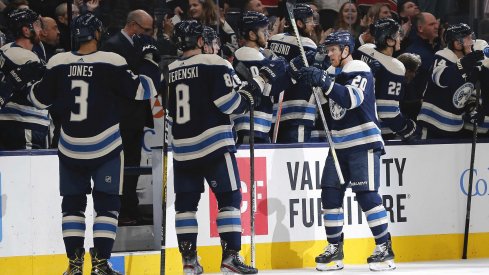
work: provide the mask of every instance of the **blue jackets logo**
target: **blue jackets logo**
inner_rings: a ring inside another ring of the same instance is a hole
[[[480,197],[489,195],[488,191],[488,185],[487,181],[483,178],[478,178],[478,170],[474,168],[474,171],[472,189],[471,195],[474,196],[480,196]],[[459,182],[461,192],[466,196],[468,196],[469,182],[470,173],[470,169],[467,169],[462,172],[460,179],[460,184]]]

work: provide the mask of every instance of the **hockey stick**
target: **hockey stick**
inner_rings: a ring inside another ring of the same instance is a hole
[[[471,150],[470,168],[468,189],[467,196],[466,215],[465,220],[465,224],[463,244],[462,259],[467,259],[468,242],[470,221],[471,204],[473,183],[474,165],[476,149],[477,139],[478,122],[477,119],[474,119],[473,124],[473,132]],[[480,83],[477,83],[476,94],[476,104],[475,111],[478,112],[479,110],[479,102],[481,94]]]
[[[164,116],[163,125],[163,143],[162,170],[163,174],[162,193],[162,223],[160,259],[160,274],[165,275],[166,256],[165,252],[166,248],[166,212],[167,196],[168,174],[168,157],[169,127],[168,123],[169,119],[168,113],[169,95],[169,84],[168,86],[169,73],[168,64],[171,64],[171,59],[167,61],[167,64],[160,64],[160,68],[162,68],[164,79],[166,80],[167,84],[165,91],[166,94],[162,94]]]
[[[250,236],[251,266],[255,268],[255,224],[256,202],[256,197],[255,195],[256,189],[254,177],[254,108],[253,104],[250,104],[249,116],[250,118],[250,138],[249,142],[250,158],[250,202],[251,206],[250,213]],[[243,76],[248,83],[253,83],[253,79],[252,75],[250,71],[242,62],[238,62],[235,67],[236,72]]]
[[[315,100],[324,128],[329,145],[332,156],[337,174],[341,185],[345,184],[344,180],[336,153],[335,147],[332,139],[331,134],[327,125],[324,113],[321,106],[321,102],[318,94],[321,93],[321,89],[317,87],[313,87],[313,93]],[[303,46],[299,34],[293,11],[294,10],[296,1],[294,0],[289,0],[286,2],[286,6],[290,21],[290,23],[293,29],[304,65],[307,67],[309,66]]]

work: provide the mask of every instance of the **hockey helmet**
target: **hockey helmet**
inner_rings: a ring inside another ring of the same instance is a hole
[[[240,21],[239,29],[240,31],[241,36],[247,38],[248,36],[249,31],[254,31],[258,29],[263,27],[267,27],[269,23],[269,19],[264,14],[254,11],[247,11],[245,12],[244,12]]]
[[[96,31],[102,32],[102,22],[91,13],[89,13],[76,17],[73,21],[72,25],[73,35],[74,39],[77,44],[85,42],[96,39]]]
[[[400,25],[394,20],[390,18],[384,18],[378,20],[373,24],[372,28],[375,39],[375,44],[377,47],[377,49],[383,49],[387,47],[387,39],[395,40],[400,33]]]
[[[297,3],[294,9],[293,8],[293,13],[296,20],[300,20],[304,22],[305,22],[306,19],[310,17],[314,17],[314,13],[312,9],[308,4],[300,3],[298,5]]]
[[[334,32],[327,36],[324,43],[325,47],[337,45],[339,46],[341,51],[343,51],[344,47],[347,46],[349,47],[349,53],[352,54],[354,50],[355,46],[355,42],[353,36],[347,31],[336,31],[338,32]]]
[[[459,24],[450,25],[446,30],[443,37],[445,42],[448,47],[448,48],[453,50],[453,42],[457,41],[463,44],[463,39],[468,36],[473,35],[473,31],[471,29],[467,24],[463,23],[457,23]]]
[[[21,34],[22,32],[22,27],[29,27],[33,32],[34,28],[33,25],[38,19],[39,21],[39,15],[35,12],[29,9],[15,9],[10,11],[7,15],[8,24],[11,31],[17,36]]]
[[[204,30],[203,26],[195,20],[185,20],[187,21],[182,21],[176,24],[174,28],[174,37],[177,48],[183,51],[194,49],[197,45],[198,38],[203,36]]]
[[[204,43],[212,49],[213,49],[212,53],[217,53],[214,51],[218,51],[221,45],[220,44],[220,40],[218,36],[216,31],[212,28],[208,26],[203,26],[203,31],[202,35]]]

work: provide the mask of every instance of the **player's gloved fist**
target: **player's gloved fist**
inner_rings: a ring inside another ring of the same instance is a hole
[[[408,120],[407,124],[404,129],[403,129],[395,134],[399,135],[401,137],[402,141],[407,142],[412,142],[421,138],[421,127],[418,127],[414,121],[412,120]]]
[[[28,62],[13,69],[9,71],[5,72],[5,80],[12,85],[15,90],[23,90],[29,84],[34,81],[40,80],[44,74],[45,68],[44,64],[37,62],[28,61]]]
[[[256,107],[260,105],[262,96],[261,92],[259,88],[252,84],[246,84],[237,92],[246,100],[247,100],[250,105]]]
[[[325,92],[327,92],[330,88],[330,87],[333,83],[331,79],[326,72],[320,69],[313,67],[304,67],[306,68],[302,68],[299,72],[299,79],[303,81],[308,85],[312,87],[320,87]]]
[[[472,97],[467,102],[464,108],[465,114],[464,112],[463,118],[465,122],[473,124],[477,123],[479,124],[483,123],[485,118],[484,113],[479,111],[478,108],[476,99]]]
[[[484,55],[482,51],[478,50],[471,52],[463,57],[457,61],[457,67],[461,72],[462,74],[466,74],[471,72],[476,66],[478,66],[482,65],[482,60],[484,59]]]
[[[134,35],[133,38],[134,45],[136,49],[140,52],[143,58],[150,58],[148,59],[155,61],[153,62],[159,63],[161,59],[158,48],[157,49],[157,44],[154,38],[148,35],[140,34],[138,35]]]
[[[273,85],[273,83],[283,75],[285,74],[287,69],[287,65],[286,60],[282,57],[272,60],[269,64],[264,66],[260,68],[259,73],[261,75],[265,78],[266,78],[267,82]]]
[[[381,64],[376,60],[372,60],[372,61],[368,63],[368,65],[370,68],[373,75],[375,76],[378,71],[380,70],[381,66]]]
[[[299,55],[292,59],[289,63],[289,68],[288,72],[291,78],[296,79],[298,79],[300,69],[306,66],[302,57],[302,55]],[[313,64],[314,62],[315,54],[317,54],[313,51],[307,51],[306,54],[306,58],[308,62],[308,64]]]

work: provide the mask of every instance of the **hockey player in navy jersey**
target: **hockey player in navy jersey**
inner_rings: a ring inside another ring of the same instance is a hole
[[[477,68],[481,63],[484,57],[483,52],[479,50],[473,50],[473,32],[467,24],[461,23],[460,24],[450,25],[444,33],[444,37],[447,47],[439,51],[435,55],[435,60],[433,65],[432,74],[425,92],[421,110],[417,118],[419,123],[423,128],[423,138],[431,139],[434,138],[452,138],[469,137],[468,133],[463,130],[464,120],[463,121],[465,107],[468,100],[473,93],[479,69]]]
[[[396,134],[404,140],[414,140],[420,131],[417,128],[415,122],[404,116],[400,111],[399,104],[405,83],[405,67],[401,62],[392,56],[395,52],[400,50],[400,25],[394,20],[390,18],[384,18],[376,21],[373,25],[372,29],[375,39],[375,44],[365,44],[358,48],[360,59],[365,62],[371,67],[375,80],[375,92],[378,115],[383,137],[392,137],[392,133]]]
[[[175,199],[175,221],[179,250],[182,255],[184,274],[199,274],[203,272],[197,256],[197,241],[198,225],[196,213],[201,194],[204,190],[204,179],[208,182],[211,189],[215,195],[218,203],[217,227],[221,239],[222,249],[221,271],[242,274],[257,274],[257,269],[243,264],[239,254],[241,247],[241,214],[240,207],[242,198],[240,188],[240,182],[235,155],[236,151],[232,126],[230,119],[230,114],[241,114],[248,111],[250,104],[255,104],[261,97],[264,81],[263,77],[256,77],[256,85],[260,88],[253,88],[249,85],[240,90],[235,89],[239,80],[229,62],[214,54],[203,54],[206,39],[203,35],[203,26],[195,21],[183,21],[175,25],[174,34],[178,48],[183,51],[183,56],[169,65],[169,110],[172,138]],[[263,70],[262,74],[268,79],[272,78],[272,74],[268,75],[269,71]]]
[[[38,149],[47,148],[47,142],[48,127],[50,123],[47,110],[40,110],[34,107],[26,98],[26,93],[22,91],[25,86],[19,87],[16,83],[14,87],[9,88],[5,87],[0,92],[4,107],[0,106],[0,150]],[[30,62],[34,65],[42,62],[40,58],[32,50],[34,46],[40,42],[39,34],[41,30],[41,23],[38,14],[28,9],[17,9],[10,11],[7,15],[7,19],[9,27],[14,36],[15,41],[4,45],[0,50],[0,64],[2,72],[8,76],[20,66]],[[42,77],[43,71],[43,66],[38,66],[38,70],[34,70],[25,76],[30,76],[30,79],[25,79],[24,83],[30,80],[38,80]],[[15,80],[16,76],[10,79]]]
[[[124,158],[116,102],[118,96],[141,100],[146,100],[156,95],[155,85],[160,79],[159,69],[153,59],[153,53],[157,53],[157,48],[144,38],[133,38],[141,42],[140,53],[145,57],[141,64],[140,75],[135,75],[130,71],[124,58],[117,54],[97,50],[97,44],[101,37],[102,23],[93,14],[86,14],[74,19],[73,26],[75,41],[80,44],[79,50],[57,54],[50,59],[43,79],[32,86],[29,99],[38,108],[57,108],[61,119],[61,131],[58,149],[60,177],[60,192],[62,196],[62,229],[69,265],[65,275],[83,275],[85,221],[86,195],[92,193],[95,213],[93,228],[93,239],[94,247],[90,249],[92,268],[91,275],[116,275],[120,273],[112,269],[108,261],[116,235],[123,181]],[[91,179],[95,184],[91,190]]]
[[[343,235],[342,231],[344,222],[343,201],[346,187],[350,187],[356,195],[356,199],[365,214],[376,244],[375,251],[367,260],[372,271],[395,269],[391,240],[388,228],[388,218],[378,191],[380,180],[380,157],[383,152],[384,146],[376,116],[374,83],[370,68],[366,63],[358,60],[353,60],[351,55],[354,48],[354,39],[349,32],[342,31],[331,33],[326,39],[325,43],[332,66],[326,71],[314,67],[302,68],[299,73],[299,80],[313,87],[320,87],[328,101],[331,117],[330,128],[338,159],[346,184],[341,186],[331,154],[328,155],[321,179],[323,215],[327,239],[329,244],[321,254],[315,258],[318,270],[334,270],[343,268]]]
[[[314,128],[314,123],[317,111],[312,92],[309,88],[302,83],[298,82],[285,90],[281,107],[277,141],[281,143],[310,142],[311,132]],[[315,53],[317,46],[310,37],[316,25],[313,15],[313,11],[309,5],[305,4],[297,4],[293,11],[302,44],[305,51]],[[295,37],[292,28],[288,32],[277,34],[271,37],[268,42],[268,48],[277,55],[283,57],[288,61],[300,56],[300,51]],[[277,104],[277,109],[280,109],[280,104]],[[314,53],[307,56],[314,57]],[[295,60],[302,62],[300,58]],[[310,59],[308,63],[314,63]]]
[[[255,77],[259,75],[259,69],[263,66],[270,64],[272,59],[264,56],[261,50],[266,47],[269,36],[268,31],[269,20],[264,14],[253,11],[247,11],[242,15],[239,27],[241,37],[244,41],[244,45],[234,52],[234,62],[235,68],[238,63],[242,63],[249,71],[248,73]],[[269,135],[272,123],[273,103],[270,96],[270,91],[265,91],[266,96],[262,97],[260,105],[254,110],[254,133],[255,143],[270,143],[270,137]],[[232,117],[238,137],[237,143],[249,143],[250,132],[250,120],[249,113],[234,115]],[[239,70],[236,72],[241,79],[245,79],[245,76],[241,75]]]

